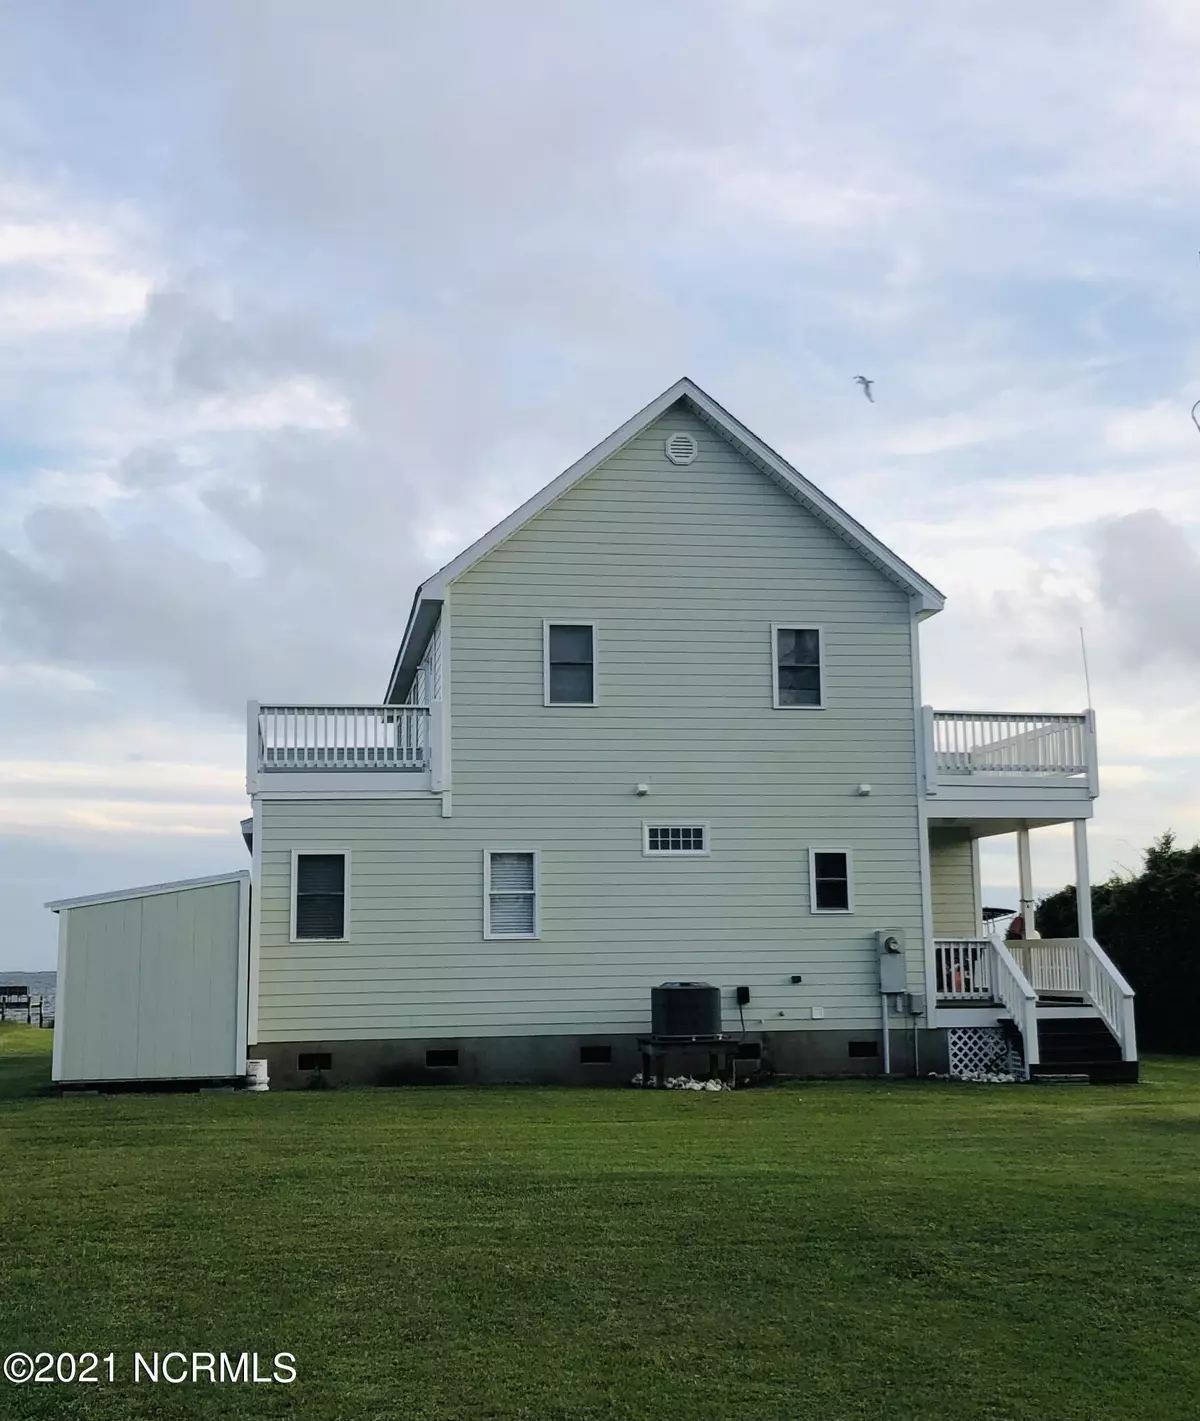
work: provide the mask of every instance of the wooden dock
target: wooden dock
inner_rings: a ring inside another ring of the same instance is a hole
[[[44,1011],[44,998],[32,996],[27,985],[3,984],[0,988],[0,1023],[10,1020],[19,1021],[23,1014],[26,1025],[33,1025],[35,1012],[37,1019],[36,1024],[40,1027],[44,1027],[46,1023]]]

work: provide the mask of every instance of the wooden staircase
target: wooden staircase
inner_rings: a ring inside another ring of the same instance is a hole
[[[1090,1083],[1132,1083],[1138,1081],[1138,1062],[1123,1060],[1120,1045],[1103,1020],[1096,1016],[1078,1017],[1038,1017],[1037,1028],[1040,1063],[1032,1068],[1030,1074],[1032,1081],[1084,1074]]]

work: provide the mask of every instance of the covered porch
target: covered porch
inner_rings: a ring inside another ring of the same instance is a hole
[[[1017,1035],[1027,1072],[1036,1073],[1051,1065],[1112,1066],[1105,1079],[1137,1078],[1133,991],[1094,937],[1087,826],[1099,787],[1093,712],[1054,714],[936,712],[926,707],[924,810],[929,854],[932,930],[928,961],[928,988],[936,1024],[952,1030],[1001,1027]],[[1037,931],[1032,848],[1034,830],[1070,824],[1078,909],[1077,936],[1044,940]],[[1009,941],[987,921],[981,894],[980,841],[1003,835],[1013,837],[1017,883],[1016,934]]]

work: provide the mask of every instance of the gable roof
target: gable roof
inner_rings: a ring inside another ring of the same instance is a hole
[[[943,608],[945,596],[689,379],[683,377],[417,588],[404,637],[391,675],[385,700],[389,702],[405,696],[436,624],[449,586],[490,552],[633,439],[674,406],[681,403],[723,437],[734,448],[900,588],[914,598],[918,617],[930,616]]]

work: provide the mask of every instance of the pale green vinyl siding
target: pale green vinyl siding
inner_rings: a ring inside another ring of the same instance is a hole
[[[910,607],[905,594],[695,417],[676,409],[618,453],[453,583],[443,621],[452,709],[453,817],[442,819],[439,800],[263,802],[260,1040],[631,1031],[649,1028],[649,987],[665,980],[700,977],[724,988],[726,1023],[737,1025],[733,986],[750,986],[749,1029],[872,1029],[879,1019],[875,929],[906,929],[911,989],[924,989]],[[351,942],[341,945],[287,943],[290,850],[310,845],[351,850]],[[541,850],[541,937],[532,943],[482,940],[482,854],[485,847]],[[773,710],[771,623],[824,628],[827,710]],[[596,622],[596,706],[543,706],[543,620]],[[854,915],[816,917],[809,911],[808,848],[850,848],[854,867]],[[712,853],[708,858],[659,860],[642,856],[642,821],[710,824]],[[663,438],[677,428],[695,434],[701,454],[685,467],[664,458]]]
[[[237,881],[62,909],[66,935],[65,969],[59,987],[55,1028],[61,1037],[61,1081],[102,1081],[228,1077],[244,1073],[244,1062],[238,1059],[239,902],[243,884]]]
[[[934,937],[976,937],[980,934],[982,917],[973,840],[964,829],[930,827],[929,831],[931,894]]]

